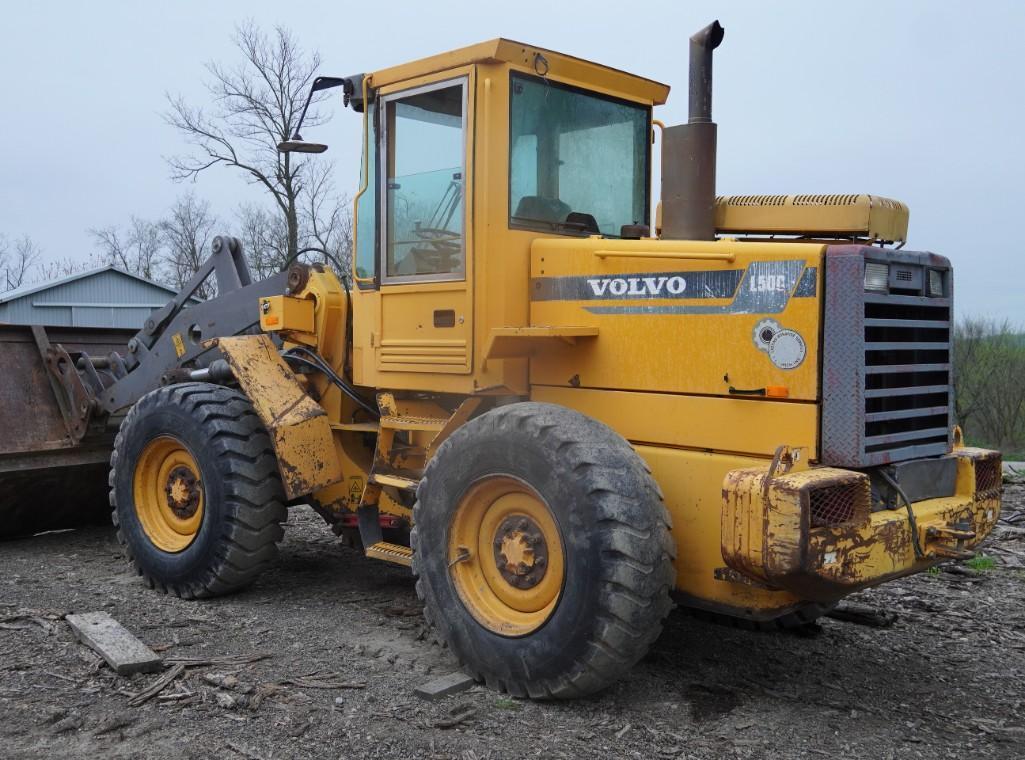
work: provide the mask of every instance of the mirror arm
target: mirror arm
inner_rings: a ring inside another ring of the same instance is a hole
[[[352,86],[350,81],[346,78],[334,77],[316,77],[313,82],[307,99],[305,103],[299,119],[293,133],[289,139],[292,141],[303,141],[300,133],[300,129],[305,118],[315,92],[342,86],[349,90]]]

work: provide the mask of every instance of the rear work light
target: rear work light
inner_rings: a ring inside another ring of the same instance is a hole
[[[882,292],[888,292],[889,280],[889,264],[873,262],[866,262],[865,266],[864,287],[867,290]]]
[[[928,270],[928,296],[943,296],[943,275],[941,271],[937,270]]]

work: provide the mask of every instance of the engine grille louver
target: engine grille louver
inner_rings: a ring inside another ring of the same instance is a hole
[[[951,380],[952,362],[952,281],[947,260],[927,253],[896,252],[861,246],[838,246],[828,249],[826,261],[823,354],[822,460],[827,464],[861,467],[949,452],[953,421]],[[866,260],[889,264],[890,277],[887,293],[864,290],[864,267]],[[907,285],[927,282],[924,272],[930,269],[943,271],[947,290],[942,296],[928,297],[922,284],[914,294]]]

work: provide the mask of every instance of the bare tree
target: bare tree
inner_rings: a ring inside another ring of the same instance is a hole
[[[40,259],[41,251],[39,247],[29,236],[25,235],[12,243],[8,241],[6,237],[0,236],[0,269],[3,275],[3,279],[0,283],[5,291],[19,287],[24,284],[29,273]]]
[[[288,232],[281,216],[257,205],[243,204],[236,211],[244,251],[251,270],[255,277],[262,279],[280,270],[297,258],[333,265],[341,279],[349,280],[353,236],[351,202],[346,196],[336,192],[331,179],[330,165],[324,165],[312,171],[299,199],[299,224],[298,251],[293,255],[289,255]]]
[[[210,210],[209,203],[196,198],[193,193],[189,192],[178,198],[168,215],[158,226],[163,237],[166,257],[166,266],[172,284],[178,288],[183,287],[196,272],[209,254],[209,244],[212,238],[216,219]],[[212,297],[215,293],[215,285],[211,277],[196,292],[197,296],[204,299]]]
[[[242,59],[238,65],[229,67],[213,62],[206,64],[210,79],[206,86],[215,105],[209,114],[202,108],[189,105],[181,96],[167,96],[171,108],[166,115],[167,122],[181,131],[193,149],[190,155],[169,158],[173,177],[180,180],[194,179],[205,170],[218,165],[233,167],[244,173],[251,182],[262,186],[270,195],[284,223],[286,234],[286,258],[294,257],[300,248],[300,199],[310,166],[309,159],[292,154],[279,154],[276,145],[292,136],[310,87],[321,62],[318,52],[305,52],[288,29],[277,25],[269,35],[251,21],[237,27],[234,41]],[[326,121],[312,105],[305,124],[313,127]]]
[[[353,241],[353,230],[351,201],[347,196],[337,193],[333,183],[330,164],[322,164],[311,171],[301,199],[301,230],[303,234],[303,249],[315,249],[309,252],[316,258],[319,253],[320,260],[340,268],[336,275],[348,281],[350,276]]]
[[[104,265],[93,255],[88,260],[78,261],[68,257],[38,263],[35,269],[35,275],[33,279],[38,282],[45,282],[97,268]]]
[[[263,279],[280,270],[288,260],[288,233],[282,216],[252,204],[242,204],[235,213],[240,227],[239,236],[243,244],[243,249],[253,277],[258,280]]]
[[[125,271],[151,280],[160,281],[164,279],[161,270],[161,254],[163,247],[162,232],[157,224],[133,215],[127,227],[122,229],[114,225],[90,230],[98,249],[97,254],[101,264],[112,265]]]

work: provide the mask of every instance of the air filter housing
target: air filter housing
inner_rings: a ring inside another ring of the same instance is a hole
[[[718,234],[780,235],[821,239],[855,239],[893,243],[906,241],[910,213],[908,207],[901,202],[879,196],[863,194],[806,194],[802,195],[742,195],[717,197],[715,207],[715,226]]]

